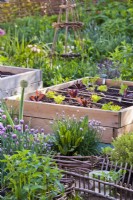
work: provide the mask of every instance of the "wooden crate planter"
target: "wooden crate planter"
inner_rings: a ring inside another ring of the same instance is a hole
[[[2,78],[1,76],[0,79],[0,98],[11,96],[16,94],[20,93],[21,90],[20,83],[21,80],[25,80],[28,81],[28,87],[26,88],[26,92],[31,92],[39,88],[42,88],[42,74],[41,70],[22,68],[13,67],[9,66],[0,66],[0,71],[6,75]]]
[[[52,132],[51,131],[51,126],[49,122],[55,118],[58,112],[60,116],[63,110],[65,114],[70,116],[74,115],[78,118],[88,115],[89,119],[94,119],[100,121],[102,126],[106,129],[103,133],[102,136],[102,142],[106,143],[110,143],[112,140],[112,138],[115,138],[120,135],[128,132],[133,131],[133,106],[127,107],[129,108],[122,109],[119,111],[107,111],[99,109],[75,106],[58,104],[53,103],[35,102],[30,101],[29,98],[34,93],[29,93],[31,94],[25,95],[24,112],[25,121],[28,122],[31,118],[31,126],[37,128],[44,128],[46,133]],[[55,90],[63,89],[73,85],[73,84],[78,81],[70,81],[70,82],[54,86],[40,90],[41,91],[45,93],[48,89]],[[121,83],[125,84],[129,86],[133,86],[133,82],[121,81],[115,81],[110,79],[106,79],[106,84],[109,86],[120,86]],[[8,99],[8,105],[11,105],[17,107],[19,103],[15,96],[13,97]],[[99,83],[102,83],[103,79],[98,79]]]

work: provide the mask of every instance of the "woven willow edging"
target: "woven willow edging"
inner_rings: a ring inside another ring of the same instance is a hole
[[[67,200],[68,198],[68,196],[73,196],[75,194],[74,179],[70,177],[68,178],[62,178],[60,182],[64,185],[65,191],[63,195],[64,196],[60,195],[56,196],[53,200]]]
[[[75,180],[75,190],[85,194],[90,194],[112,200],[132,200],[133,198],[133,168],[131,165],[130,168],[126,162],[125,166],[124,164],[118,165],[118,163],[114,163],[112,162],[107,158],[106,158],[91,156],[84,157],[80,156],[71,156],[73,157],[65,156],[57,156],[53,158],[56,162],[59,168],[64,170],[64,174],[68,177],[73,177]],[[120,170],[121,169],[125,170],[126,173],[122,176],[120,180],[112,182],[111,180],[108,181],[104,179],[100,180],[100,177],[96,178],[89,177],[89,173],[93,171],[94,170],[101,170],[112,171],[110,170],[116,171]]]

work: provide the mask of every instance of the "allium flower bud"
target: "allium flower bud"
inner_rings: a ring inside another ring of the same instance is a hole
[[[17,138],[17,135],[16,134],[12,134],[12,138],[15,139]]]
[[[5,35],[5,31],[4,30],[0,28],[0,36],[4,36]]]
[[[22,80],[20,83],[20,85],[22,88],[26,88],[28,86],[28,82],[26,80]]]
[[[2,119],[5,120],[6,119],[6,115],[2,115]]]
[[[20,124],[24,124],[24,120],[22,118],[20,121]]]

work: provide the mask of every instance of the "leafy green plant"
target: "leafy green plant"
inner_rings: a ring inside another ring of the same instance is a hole
[[[77,149],[77,148],[80,144],[81,143],[88,128],[88,119],[86,116],[83,120],[79,121],[75,118],[71,118],[65,117],[65,118],[63,117],[62,119],[58,119],[58,120],[54,122],[53,127],[54,134],[53,139],[54,145],[54,149],[61,153],[63,155],[73,155],[76,153]]]
[[[95,94],[94,93],[91,97],[91,99],[93,103],[97,103],[98,101],[102,99],[103,98]]]
[[[109,147],[105,147],[104,149],[103,147],[101,151],[102,155],[107,156],[107,155],[111,155],[111,153],[113,149],[114,148]]]
[[[122,107],[118,105],[114,105],[113,102],[108,102],[110,103],[103,104],[101,109],[104,110],[117,111],[121,110]]]
[[[48,91],[45,95],[47,96],[45,97],[52,98],[53,98],[53,100],[56,94],[56,92],[54,91]]]
[[[82,78],[82,82],[87,88],[89,85],[90,84],[94,86],[99,78],[100,77],[90,77],[86,78]]]
[[[102,92],[106,92],[108,90],[107,85],[101,85],[99,86],[98,86],[97,90]]]
[[[131,165],[133,164],[133,144],[132,146],[133,142],[133,133],[127,133],[129,134],[122,135],[122,136],[115,139],[112,143],[112,144],[114,147],[114,148],[111,154],[111,160],[118,161],[116,162],[123,163],[127,163]]]
[[[113,171],[115,170],[107,171],[101,170],[100,172],[100,170],[95,172],[95,170],[93,176],[93,177],[98,179],[100,175],[100,180],[107,181],[107,182],[110,181],[115,182],[116,181],[120,181],[121,177],[125,174],[125,171],[121,169],[118,171]]]
[[[55,96],[54,95],[54,100],[57,104],[61,104],[63,101],[64,99],[65,101],[65,96],[59,95]]]
[[[5,187],[9,189],[9,192],[6,193],[6,198],[9,199],[17,199],[15,200],[23,199],[25,200],[30,199],[28,200],[35,199],[45,199],[50,200],[54,198],[57,195],[63,192],[64,191],[64,187],[63,186],[60,182],[61,176],[62,178],[61,172],[57,167],[55,163],[49,157],[45,156],[37,156],[36,153],[31,153],[31,152],[27,150],[22,150],[24,151],[19,151],[15,154],[11,156],[7,155],[4,155],[4,159],[0,161],[6,163],[6,167],[5,170],[7,173],[5,177],[4,176],[5,183]]]
[[[128,86],[129,85],[121,84],[120,88],[119,93],[120,94],[123,96],[124,95],[126,95]]]
[[[53,146],[56,151],[63,155],[73,155],[77,154],[86,155],[91,155],[96,154],[99,141],[100,141],[98,130],[100,131],[99,126],[100,125],[95,126],[94,125],[89,125],[88,117],[85,117],[79,120],[79,122],[74,116],[73,118],[63,117],[62,119],[58,119],[58,120],[54,122],[53,129],[54,132],[53,137]]]

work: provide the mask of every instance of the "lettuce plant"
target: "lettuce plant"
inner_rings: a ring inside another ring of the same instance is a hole
[[[95,94],[94,93],[91,97],[91,99],[93,103],[97,103],[98,101],[102,99],[103,98]]]
[[[106,85],[101,85],[99,86],[98,86],[97,90],[102,92],[106,92],[108,89]]]
[[[113,102],[109,102],[105,104],[103,104],[101,109],[104,110],[117,111],[121,110],[122,107],[118,105],[114,105]]]

